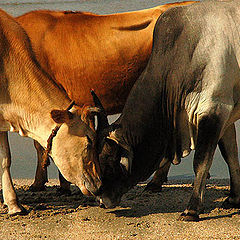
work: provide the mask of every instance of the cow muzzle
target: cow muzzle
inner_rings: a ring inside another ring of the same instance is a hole
[[[112,209],[116,207],[120,204],[121,198],[115,199],[114,201],[107,197],[104,197],[100,196],[102,197],[97,197],[96,199],[99,203],[99,207],[102,208],[108,209]]]
[[[101,195],[102,191],[102,183],[100,179],[98,178],[94,179],[94,180],[88,177],[89,178],[85,178],[84,183],[81,187],[80,185],[80,189],[83,194],[87,196],[97,196]]]

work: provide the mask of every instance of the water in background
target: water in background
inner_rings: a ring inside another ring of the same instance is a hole
[[[42,9],[63,10],[87,11],[102,14],[106,14],[118,12],[122,12],[138,10],[172,2],[179,2],[179,0],[170,1],[158,0],[120,0],[122,1],[116,0],[80,0],[78,1],[70,0],[19,0],[21,1],[15,0],[1,0],[0,4],[0,8],[4,9],[6,11],[10,14],[14,16],[20,15],[26,12],[33,10]]]
[[[102,14],[108,14],[117,12],[121,12],[138,10],[172,2],[179,2],[176,0],[172,1],[142,0],[98,0],[81,0],[79,1],[63,0],[1,0],[0,7],[1,8],[13,16],[17,16],[29,11],[40,9],[63,10],[87,11]],[[36,164],[36,152],[33,146],[33,141],[30,139],[21,137],[14,133],[10,133],[10,144],[12,156],[12,166],[11,170],[13,178],[33,178],[35,174]],[[171,167],[170,177],[175,178],[185,178],[193,176],[192,165],[192,153],[190,156],[182,160],[180,165]],[[213,164],[210,172],[212,177],[219,178],[227,178],[228,174],[226,166],[218,150],[217,150]],[[55,166],[52,163],[49,169],[49,175],[52,179],[57,177],[57,171]],[[111,115],[110,120],[113,121],[117,117]]]

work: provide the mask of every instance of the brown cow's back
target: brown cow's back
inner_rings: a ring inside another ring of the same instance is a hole
[[[122,109],[130,89],[145,67],[151,52],[152,44],[152,36],[155,23],[161,13],[176,4],[168,4],[162,6],[140,11],[107,15],[98,15],[90,13],[75,12],[33,11],[17,18],[17,21],[23,26],[30,37],[34,50],[38,59],[41,64],[53,77],[57,83],[63,86],[71,99],[75,100],[78,105],[92,104],[92,99],[89,91],[93,88],[102,100],[108,114],[119,113]]]

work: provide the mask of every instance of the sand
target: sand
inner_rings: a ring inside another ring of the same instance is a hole
[[[165,184],[161,193],[153,193],[143,192],[145,184],[138,185],[123,196],[122,201],[120,206],[114,209],[105,209],[99,208],[93,197],[84,197],[75,186],[71,186],[72,196],[59,196],[57,190],[57,180],[50,180],[48,184],[45,192],[33,193],[28,190],[32,180],[19,179],[14,181],[20,201],[29,213],[25,216],[16,216],[12,217],[8,216],[5,208],[0,208],[0,239],[6,240],[11,239],[15,240],[20,239],[49,239],[53,240],[86,239],[99,239],[103,240],[108,239],[204,239],[240,239],[240,211],[237,209],[222,209],[221,206],[229,191],[228,180],[209,180],[207,186],[205,197],[205,213],[200,215],[201,219],[199,222],[185,222],[176,220],[185,208],[191,194],[192,187],[191,180],[178,180],[170,181]]]

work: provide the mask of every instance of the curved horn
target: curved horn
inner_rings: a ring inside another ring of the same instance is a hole
[[[91,92],[95,106],[100,109],[100,112],[96,114],[97,118],[97,127],[96,131],[97,135],[97,142],[98,142],[97,146],[98,153],[101,153],[103,146],[105,137],[109,134],[108,127],[109,129],[109,124],[108,122],[107,115],[104,108],[103,107],[99,99],[93,90],[91,90]]]
[[[104,108],[103,107],[99,99],[93,90],[91,90],[91,92],[95,106],[99,108],[101,110],[98,114],[97,112],[97,119],[98,123],[97,128],[97,133],[101,132],[108,127],[109,127],[109,123],[107,117],[107,115]]]

